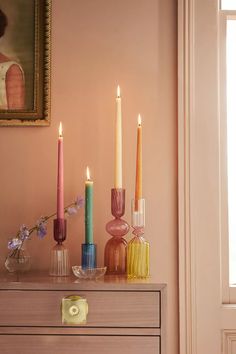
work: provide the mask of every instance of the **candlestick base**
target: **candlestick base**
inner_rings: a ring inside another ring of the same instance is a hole
[[[122,237],[127,234],[129,230],[129,226],[127,222],[121,218],[125,212],[125,189],[117,189],[115,188],[111,190],[111,209],[112,215],[116,218],[107,223],[106,228],[107,232],[112,235],[112,238],[106,243],[104,257],[104,264],[107,268],[106,274],[115,275],[126,275],[126,257],[127,241]]]
[[[50,270],[49,274],[52,276],[66,276],[70,275],[70,267],[69,254],[69,250],[62,244],[57,243],[59,244],[56,244],[51,251],[51,259]]]
[[[126,255],[127,243],[125,239],[121,237],[113,237],[106,243],[105,250],[104,259],[104,263],[107,268],[107,273],[105,274],[112,275],[125,275],[126,273]]]
[[[81,245],[82,249],[82,268],[85,269],[97,268],[97,263],[96,248],[97,248],[96,244],[83,244]]]

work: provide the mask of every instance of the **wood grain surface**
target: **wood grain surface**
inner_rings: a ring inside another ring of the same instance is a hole
[[[81,327],[38,327],[0,327],[0,335],[3,334],[14,335],[30,334],[30,335],[34,334],[49,335],[47,334],[56,335],[105,335],[136,336],[161,336],[161,330],[154,328],[129,328],[123,327],[115,328],[95,327],[97,328]]]
[[[57,291],[46,291],[2,290],[0,293],[0,325],[5,326],[62,326],[61,313],[61,302],[63,297],[70,295],[78,295],[87,299],[89,310],[86,326],[105,327],[160,327],[160,309],[159,292],[137,292],[93,291],[81,291],[77,292]]]
[[[85,290],[91,291],[96,290],[118,290],[131,291],[129,290],[146,291],[150,290],[156,291],[160,291],[166,287],[166,284],[159,284],[152,282],[152,278],[142,279],[128,279],[124,276],[106,276],[96,281],[79,280],[79,279],[72,275],[68,277],[53,277],[44,272],[31,272],[24,274],[11,274],[6,272],[4,273],[0,273],[0,290],[8,289],[37,290]]]
[[[0,274],[0,353],[7,354],[55,354],[147,354],[166,354],[166,332],[166,285],[153,283],[151,279],[139,280],[130,280],[125,277],[106,276],[98,281],[80,281],[73,276],[67,277],[51,277],[44,273],[31,273],[23,275],[15,275],[4,273]],[[77,295],[87,298],[89,310],[86,324],[73,326],[62,325],[61,314],[61,302],[62,298],[69,295]]]
[[[119,354],[123,353],[136,354],[159,354],[160,341],[159,337],[150,337],[142,336],[144,337],[114,336],[70,336],[42,335],[24,335],[16,336],[0,335],[0,343],[1,353],[7,354],[11,354],[15,353],[20,354],[79,354]]]

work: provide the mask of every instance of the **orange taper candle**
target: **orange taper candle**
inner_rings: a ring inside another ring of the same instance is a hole
[[[138,118],[137,137],[137,144],[136,163],[136,177],[135,196],[135,211],[138,211],[138,202],[142,197],[142,132],[141,117],[139,114]]]

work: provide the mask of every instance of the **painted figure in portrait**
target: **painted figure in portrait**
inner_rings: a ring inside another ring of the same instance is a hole
[[[0,111],[25,112],[34,110],[35,94],[35,36],[36,6],[34,1],[24,0],[16,0],[12,1],[6,0],[1,0],[0,3]]]
[[[21,109],[25,109],[25,85],[24,72],[21,65],[15,60],[5,55],[4,53],[0,52],[0,109],[14,110]],[[8,20],[6,15],[0,8],[0,38],[4,36],[6,29],[7,31]]]
[[[51,0],[42,0],[38,1],[28,0],[0,0],[0,126],[20,126],[25,125],[48,126],[50,123],[50,57]]]

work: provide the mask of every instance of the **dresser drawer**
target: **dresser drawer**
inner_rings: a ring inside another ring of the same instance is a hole
[[[142,354],[146,353],[151,354],[160,354],[160,340],[158,336],[154,337],[120,336],[69,336],[43,335],[0,335],[0,343],[1,353],[7,354],[11,354],[15,353],[20,354],[79,354],[122,354]]]
[[[2,290],[0,293],[0,326],[62,326],[61,313],[61,302],[63,297],[70,295],[78,295],[87,299],[88,303],[88,312],[87,323],[82,326],[95,327],[143,327],[160,328],[160,291],[74,291],[70,292],[66,291],[34,291],[28,290],[24,291],[12,290]]]

